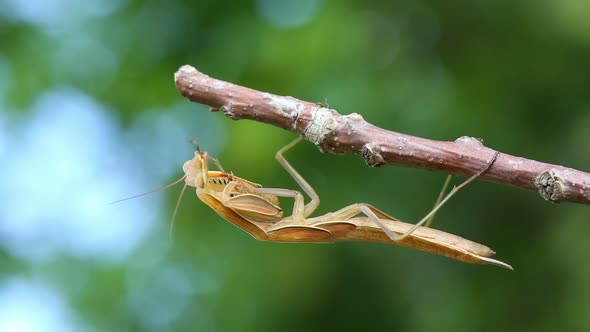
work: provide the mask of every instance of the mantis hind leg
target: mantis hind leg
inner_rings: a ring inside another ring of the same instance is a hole
[[[474,180],[490,168],[496,159],[499,152],[496,152],[488,164],[486,168],[473,175],[459,185],[455,187],[444,197],[444,192],[451,178],[448,177],[439,198],[431,211],[407,231],[402,234],[397,234],[389,229],[382,223],[380,219],[399,220],[366,203],[359,203],[350,205],[335,212],[313,219],[312,225],[316,225],[335,220],[340,220],[345,221],[361,213],[366,215],[372,221],[377,225],[395,242],[402,240],[413,233],[418,228],[426,224],[430,224],[435,214],[449,199],[461,189]]]
[[[444,195],[450,182],[452,178],[452,175],[448,175],[442,187],[438,197],[436,201],[435,202],[433,209],[438,206],[444,197]],[[426,222],[425,221],[424,227],[430,227],[433,221],[436,214],[434,214],[430,216]]]
[[[449,193],[445,196],[444,194],[450,182],[452,175],[448,175],[432,210],[409,231],[407,233],[404,237],[410,234],[419,226],[423,225],[423,223],[425,227],[430,227],[437,211],[455,194],[461,189],[491,168],[500,152],[495,151],[494,155],[488,163],[486,167],[480,171],[474,174],[469,178],[457,186],[453,187]]]
[[[448,177],[441,193],[437,202],[431,211],[424,217],[418,222],[409,230],[403,234],[392,238],[392,240],[397,241],[401,240],[413,233],[417,228],[425,224],[430,225],[434,216],[439,209],[455,194],[461,189],[481,175],[489,169],[495,161],[499,153],[500,152],[496,151],[491,159],[488,163],[486,167],[480,171],[474,174],[466,180],[457,186],[452,188],[450,192],[446,196],[442,197],[451,178]]]

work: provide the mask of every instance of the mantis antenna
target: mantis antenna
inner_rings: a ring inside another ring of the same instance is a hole
[[[174,186],[179,183],[186,178],[186,175],[185,175],[171,183],[165,185],[155,189],[139,194],[121,199],[110,202],[109,204],[114,204],[122,202],[128,200],[144,196],[160,191],[167,189]]]

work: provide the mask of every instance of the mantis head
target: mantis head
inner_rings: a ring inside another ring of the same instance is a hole
[[[185,173],[185,181],[187,185],[197,188],[203,189],[207,183],[208,165],[208,156],[207,152],[202,152],[197,149],[195,152],[194,158],[185,162],[183,165],[183,170]]]

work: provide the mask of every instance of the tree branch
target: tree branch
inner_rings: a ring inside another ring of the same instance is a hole
[[[472,175],[485,168],[496,151],[484,146],[480,140],[470,137],[461,137],[453,141],[440,141],[412,136],[383,129],[366,122],[361,115],[354,113],[344,116],[322,104],[303,101],[289,96],[280,96],[258,91],[212,78],[200,72],[190,65],[184,65],[175,74],[175,85],[182,95],[192,101],[211,106],[213,111],[219,110],[233,120],[248,119],[266,123],[294,132],[318,146],[321,151],[336,154],[353,153],[361,155],[369,166],[398,165],[441,171],[449,174],[465,176]],[[501,153],[492,165],[480,178],[527,189],[537,190],[544,199],[554,202],[567,201],[590,205],[590,174],[573,169]]]

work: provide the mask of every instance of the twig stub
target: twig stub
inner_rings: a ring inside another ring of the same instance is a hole
[[[535,178],[534,182],[537,187],[539,194],[546,200],[556,203],[560,201],[564,198],[562,184],[563,186],[563,180],[558,176],[554,170],[544,172]]]

